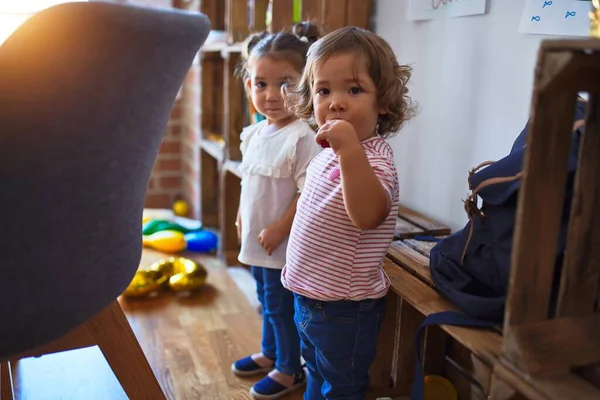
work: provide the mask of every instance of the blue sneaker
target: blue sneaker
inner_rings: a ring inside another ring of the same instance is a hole
[[[303,370],[294,376],[294,383],[289,387],[284,386],[271,378],[267,376],[253,385],[250,390],[251,397],[258,400],[273,400],[278,399],[289,393],[299,389],[305,385],[307,380],[305,371]]]
[[[270,372],[274,367],[275,360],[273,360],[273,365],[266,367],[261,367],[249,356],[236,361],[232,364],[231,368],[233,373],[238,376],[251,376]]]

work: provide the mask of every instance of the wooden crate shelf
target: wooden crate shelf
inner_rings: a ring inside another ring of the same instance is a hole
[[[218,141],[207,138],[202,138],[200,144],[200,148],[209,156],[214,159],[219,163],[222,163],[225,159],[225,151],[224,144]]]
[[[225,163],[225,169],[229,172],[241,179],[241,173],[239,170],[240,161],[228,160]]]
[[[223,127],[223,108],[222,106],[224,94],[222,87],[222,82],[224,78],[224,63],[219,51],[202,51],[200,59],[200,68],[201,94],[200,102],[202,106],[200,127],[203,134],[208,133],[219,135],[222,137]]]
[[[199,162],[201,173],[200,172],[201,182],[201,208],[200,212],[201,220],[204,226],[209,227],[219,228],[218,210],[219,202],[219,193],[220,183],[219,174],[221,162],[204,150],[202,148],[199,153],[200,158]]]
[[[200,4],[199,11],[207,15],[211,22],[211,30],[225,30],[225,10],[226,6],[225,1],[221,0],[200,0]]]
[[[223,135],[226,145],[226,153],[227,159],[237,160],[241,160],[240,143],[240,133],[245,125],[249,125],[249,121],[246,117],[248,112],[245,109],[245,93],[242,81],[236,75],[236,70],[242,61],[240,51],[232,51],[231,47],[221,53],[224,61],[224,73],[223,90],[227,95],[224,100],[223,105]]]

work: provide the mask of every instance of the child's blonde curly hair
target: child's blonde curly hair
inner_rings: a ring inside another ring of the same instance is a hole
[[[404,123],[415,115],[416,107],[408,95],[407,83],[411,75],[412,70],[411,66],[399,64],[393,51],[387,42],[379,36],[365,29],[351,26],[341,28],[325,36],[312,44],[308,51],[306,66],[298,83],[294,86],[285,89],[286,105],[290,112],[314,124],[313,94],[312,89],[314,82],[315,70],[334,54],[345,53],[355,53],[359,55],[365,60],[367,70],[377,89],[378,106],[385,109],[387,113],[380,116],[378,130],[378,134],[384,138],[390,137],[403,127]]]

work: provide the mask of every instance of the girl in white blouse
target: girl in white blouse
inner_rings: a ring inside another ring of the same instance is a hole
[[[294,33],[264,33],[253,35],[246,41],[243,72],[248,93],[254,107],[266,119],[245,128],[241,133],[242,171],[242,185],[237,224],[241,247],[238,258],[240,262],[250,265],[257,284],[257,295],[262,306],[263,328],[261,351],[236,361],[231,368],[236,375],[245,376],[258,374],[270,371],[268,375],[254,385],[249,392],[256,399],[276,399],[305,385],[306,377],[300,362],[300,342],[294,319],[294,295],[281,285],[281,271],[286,262],[286,248],[299,194],[303,187],[307,166],[320,149],[315,140],[315,133],[307,123],[290,114],[284,105],[281,90],[287,83],[298,79],[304,68],[308,46],[319,37],[319,28],[309,23],[301,23],[294,26]]]

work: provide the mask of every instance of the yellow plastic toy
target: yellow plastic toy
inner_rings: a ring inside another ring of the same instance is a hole
[[[458,400],[457,392],[453,384],[447,379],[441,376],[437,375],[428,375],[424,377],[424,400]]]
[[[174,214],[178,216],[183,217],[187,216],[190,208],[187,202],[183,200],[177,200],[173,205],[173,210]]]
[[[143,246],[151,248],[162,252],[173,253],[186,249],[187,245],[184,235],[182,232],[171,230],[165,230],[163,231],[156,232],[150,235],[143,235]]]

